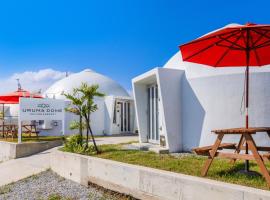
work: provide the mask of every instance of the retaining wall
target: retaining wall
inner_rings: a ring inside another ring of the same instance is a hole
[[[114,161],[97,158],[64,152],[56,151],[51,156],[51,169],[63,177],[72,180],[81,184],[86,185],[91,182],[112,190],[130,195],[140,199],[179,200],[270,200],[270,192],[268,191],[216,181],[204,178],[196,177],[160,170],[140,166],[132,165]]]
[[[3,161],[27,156],[44,151],[51,148],[62,145],[64,141],[60,140],[56,140],[54,141],[50,141],[34,142],[16,143],[1,141],[0,142],[0,162]]]

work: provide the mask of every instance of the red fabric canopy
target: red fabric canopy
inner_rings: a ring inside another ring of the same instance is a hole
[[[246,97],[246,126],[248,129],[248,118],[249,96],[249,66],[258,67],[270,64],[270,25],[260,25],[249,23],[245,25],[228,26],[213,32],[195,40],[188,43],[180,46],[180,48],[182,55],[183,61],[202,64],[214,67],[246,67],[245,89]]]
[[[180,46],[181,53],[184,61],[196,63],[203,64],[215,67],[249,66],[261,66],[265,65],[270,64],[270,25],[260,25],[249,23],[250,24],[235,26],[227,27],[220,29],[188,43]],[[247,59],[247,52],[250,53],[249,54]]]
[[[18,104],[19,102],[20,97],[28,98],[32,97],[30,98],[44,98],[39,94],[33,94],[28,91],[24,90],[20,90],[10,93],[2,95],[0,95],[0,104]]]

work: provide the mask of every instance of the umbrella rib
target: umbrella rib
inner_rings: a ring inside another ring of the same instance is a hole
[[[232,45],[231,46],[220,44],[216,45],[218,46],[228,48],[230,48],[232,50],[236,50],[243,51],[243,49],[241,48],[231,47]]]
[[[234,43],[231,44],[231,47],[228,47],[228,48],[223,54],[220,58],[216,63],[214,66],[216,67],[221,61],[228,53],[231,49],[231,48],[234,44],[235,43],[241,38],[242,34],[241,33],[238,37],[238,38],[235,39]]]
[[[265,33],[263,37],[267,38],[269,40],[267,41],[262,43],[256,46],[254,46],[251,48],[249,49],[256,49],[261,48],[267,46],[269,46],[270,44],[270,37],[266,35],[268,34]],[[253,29],[254,32],[260,35],[263,35],[261,33]]]
[[[261,66],[260,58],[259,57],[256,49],[253,49],[253,50],[255,54],[258,66]]]
[[[239,47],[239,49],[244,50],[245,48],[240,45],[236,44],[237,43],[231,42],[230,40],[224,39],[225,41],[227,41],[228,43],[233,44],[230,47],[233,47],[235,45]],[[223,39],[222,37],[219,38]],[[225,44],[224,46],[226,46]],[[240,36],[241,37],[241,35]],[[228,47],[229,47],[229,46]]]
[[[217,37],[217,35],[212,35],[214,36],[207,37],[207,35],[201,38],[199,38],[195,40],[185,44],[184,44],[180,46],[184,46],[192,44],[199,42],[200,42],[210,39]],[[220,36],[224,36],[228,34],[235,34],[233,33],[241,31],[237,29],[237,30],[232,31],[227,33],[220,34]]]
[[[270,37],[266,34],[263,36],[266,37],[268,39],[270,39]],[[262,34],[261,33],[255,30],[252,30],[258,34]]]
[[[257,46],[252,48],[252,49],[256,49],[268,46],[270,45],[270,40],[267,41]]]
[[[256,49],[251,49],[254,51],[256,59],[258,66],[262,66],[261,65],[260,59],[257,53]],[[254,44],[252,35],[250,35],[250,39],[253,46]]]
[[[255,31],[251,29],[251,31],[252,31],[258,34],[259,35],[261,36],[257,39],[257,40],[253,42],[252,47],[256,47],[254,46],[269,32],[267,29],[263,34],[261,33],[255,32]]]
[[[200,53],[201,53],[210,48],[216,45],[219,45],[217,44],[221,42],[224,40],[219,40],[219,41],[208,46],[195,53],[191,55],[186,58],[182,59],[185,61],[186,61],[195,56],[199,54]],[[226,38],[229,38],[239,33],[232,33],[231,35]]]

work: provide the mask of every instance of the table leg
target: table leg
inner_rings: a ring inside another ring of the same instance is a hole
[[[244,141],[245,143],[244,137],[245,136],[241,135],[240,140],[236,148],[235,153],[235,154],[239,154],[241,150],[242,145],[243,147]],[[232,159],[231,162],[233,165],[235,163],[236,159]]]
[[[270,138],[270,132],[267,132],[268,137]]]
[[[218,149],[218,148],[220,145],[223,138],[224,134],[219,134],[213,146],[212,150],[209,151],[209,155],[207,160],[202,170],[201,174],[202,176],[206,176],[210,166],[212,163]]]
[[[257,149],[256,145],[251,135],[249,134],[245,134],[245,138],[248,145],[249,145],[249,149],[250,149],[259,167],[262,174],[266,180],[266,181],[268,185],[269,187],[270,185],[270,176],[268,171],[264,163],[262,158],[258,152]]]

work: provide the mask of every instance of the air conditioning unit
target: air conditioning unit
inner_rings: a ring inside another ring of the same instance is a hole
[[[166,147],[166,140],[165,135],[160,135],[160,146],[165,147]]]
[[[44,122],[41,126],[41,129],[48,130],[53,128],[52,123],[52,121],[50,120],[44,120]]]

